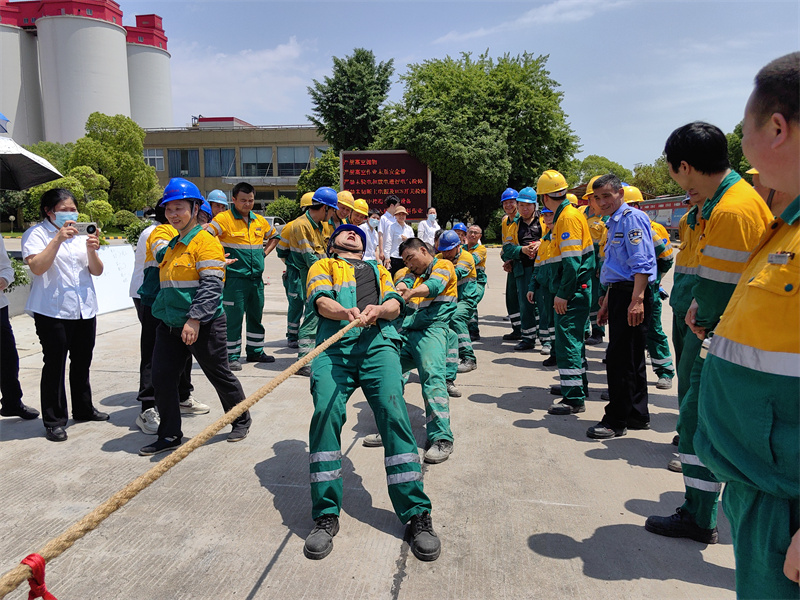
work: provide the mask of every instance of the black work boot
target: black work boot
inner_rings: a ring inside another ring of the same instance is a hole
[[[435,561],[440,555],[441,547],[441,543],[433,529],[431,515],[426,511],[422,513],[412,516],[408,526],[409,541],[412,552],[419,560],[426,561]]]
[[[316,525],[306,539],[304,547],[304,554],[308,559],[319,560],[324,558],[332,551],[333,545],[333,537],[339,532],[339,520],[337,515],[329,514],[325,514],[315,520]]]
[[[716,544],[718,541],[718,532],[717,528],[709,529],[702,528],[697,525],[691,514],[679,507],[674,514],[667,517],[653,516],[648,517],[645,524],[645,529],[650,532],[663,536],[679,538],[680,537],[686,537],[705,544]]]

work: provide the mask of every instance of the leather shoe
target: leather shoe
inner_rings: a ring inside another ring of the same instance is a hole
[[[556,357],[551,354],[549,357],[542,362],[542,366],[545,367],[550,367],[555,366],[557,365],[557,361]]]
[[[650,430],[650,422],[644,422],[636,420],[629,420],[627,423],[627,428],[630,430]]]
[[[68,438],[67,434],[64,428],[60,426],[55,427],[46,427],[46,437],[49,441],[58,442],[62,442],[67,440]]]
[[[108,421],[110,416],[106,413],[98,411],[96,408],[92,408],[92,413],[86,416],[81,416],[73,415],[73,419],[77,422],[100,421]]]
[[[618,429],[610,427],[602,422],[601,422],[596,425],[587,429],[587,437],[594,439],[608,439],[623,436],[627,434],[627,429],[625,428]]]
[[[36,418],[40,415],[37,410],[20,403],[19,406],[9,409],[4,408],[0,410],[0,416],[7,417],[19,417],[25,420],[31,420]]]
[[[645,524],[645,529],[649,532],[668,537],[673,537],[677,538],[684,537],[706,544],[716,544],[718,541],[718,532],[716,527],[712,529],[701,528],[696,523],[692,515],[679,507],[674,514],[667,517],[653,516],[648,517]]]
[[[522,337],[521,333],[513,332],[509,333],[502,336],[503,341],[517,341],[522,339]]]

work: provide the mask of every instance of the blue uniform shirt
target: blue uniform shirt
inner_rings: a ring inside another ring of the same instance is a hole
[[[655,282],[657,270],[656,257],[653,243],[649,217],[642,211],[623,203],[610,217],[606,224],[608,232],[605,250],[605,258],[600,275],[600,281],[605,286],[611,283],[633,281],[635,274],[647,273],[649,283]]]

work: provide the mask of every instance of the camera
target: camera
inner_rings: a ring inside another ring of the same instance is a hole
[[[74,226],[77,230],[77,235],[92,235],[97,234],[98,231],[96,223],[92,222],[86,223],[75,223]]]

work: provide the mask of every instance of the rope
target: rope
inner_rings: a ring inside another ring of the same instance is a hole
[[[37,553],[48,562],[58,557],[80,539],[99,526],[103,521],[185,458],[192,452],[207,442],[223,428],[231,423],[301,368],[311,362],[314,358],[340,339],[351,329],[361,324],[361,319],[356,319],[318,346],[310,353],[290,366],[273,379],[237,405],[186,443],[178,447],[170,454],[145,473],[131,482],[57,537],[52,539]],[[0,600],[34,574],[27,564],[21,564],[0,577]]]

